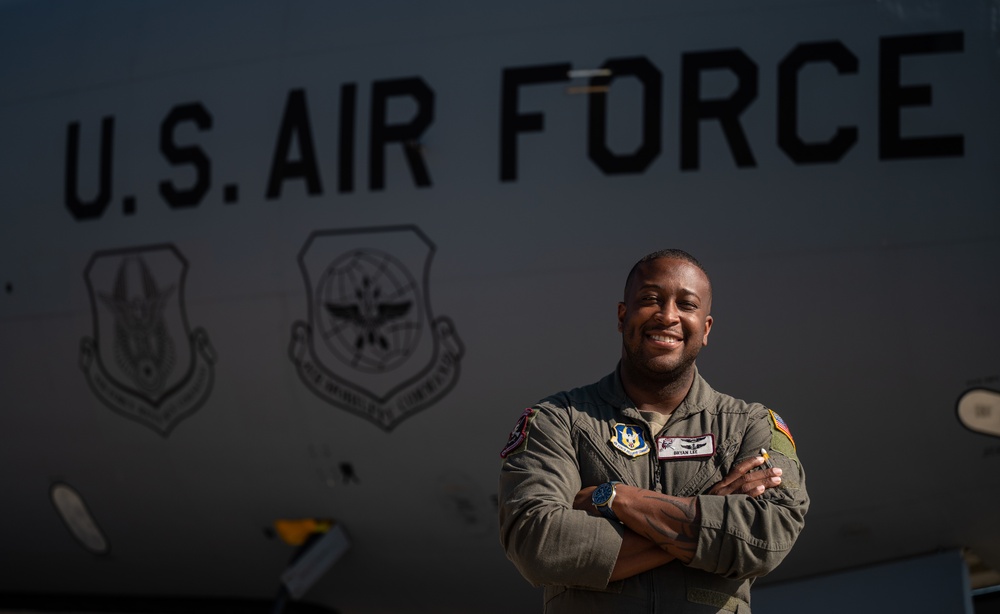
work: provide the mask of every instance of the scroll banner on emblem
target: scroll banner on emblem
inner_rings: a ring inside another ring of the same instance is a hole
[[[97,252],[84,270],[90,299],[94,326],[93,336],[81,339],[79,362],[91,390],[100,401],[114,411],[146,426],[165,437],[184,419],[194,413],[207,399],[213,387],[216,355],[204,328],[189,330],[184,302],[184,285],[188,263],[171,244]]]
[[[435,245],[415,226],[322,231],[311,234],[298,257],[306,284],[310,319],[293,324],[289,354],[304,384],[325,402],[363,417],[389,432],[405,419],[441,400],[458,381],[464,348],[449,317],[432,317],[428,292],[428,276]]]

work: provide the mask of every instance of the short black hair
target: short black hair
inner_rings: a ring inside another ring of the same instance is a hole
[[[627,289],[639,266],[647,262],[663,258],[669,258],[683,260],[693,265],[702,271],[709,283],[709,289],[711,293],[712,288],[711,279],[704,267],[693,255],[683,250],[674,248],[662,249],[648,254],[639,259],[630,270],[625,283],[625,295],[627,299]]]

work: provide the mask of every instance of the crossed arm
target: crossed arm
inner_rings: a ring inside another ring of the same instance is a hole
[[[625,527],[622,544],[610,580],[620,580],[654,568],[676,559],[684,563],[690,563],[694,557],[700,523],[700,512],[697,497],[676,497],[619,483],[612,509]],[[751,471],[763,464],[764,459],[758,456],[737,463],[729,473],[706,493],[710,495],[744,494],[753,498],[780,484],[782,470],[778,467],[756,471]],[[596,487],[586,487],[575,496],[574,508],[584,510],[595,516],[601,516],[591,502],[591,494]]]

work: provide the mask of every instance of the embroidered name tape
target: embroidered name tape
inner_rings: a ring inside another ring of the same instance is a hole
[[[634,458],[645,454],[649,452],[650,448],[644,437],[641,427],[635,425],[615,424],[614,433],[610,441],[615,448],[627,455]]]
[[[690,437],[659,437],[656,442],[657,456],[659,460],[669,460],[681,458],[697,458],[710,457],[715,454],[714,434],[707,434],[702,436]]]

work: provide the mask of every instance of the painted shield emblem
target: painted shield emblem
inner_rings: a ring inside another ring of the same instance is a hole
[[[203,329],[189,330],[183,301],[187,262],[173,245],[96,252],[86,267],[84,275],[89,294],[93,320],[93,337],[85,337],[81,343],[80,365],[95,396],[114,411],[143,424],[165,437],[184,419],[194,413],[208,397],[213,386],[215,354]]]
[[[435,247],[416,226],[313,232],[298,257],[307,288],[310,321],[293,324],[290,354],[305,385],[326,402],[368,419],[388,431],[408,417],[442,399],[457,382],[463,347],[448,317],[433,318],[427,291],[431,259]]]

